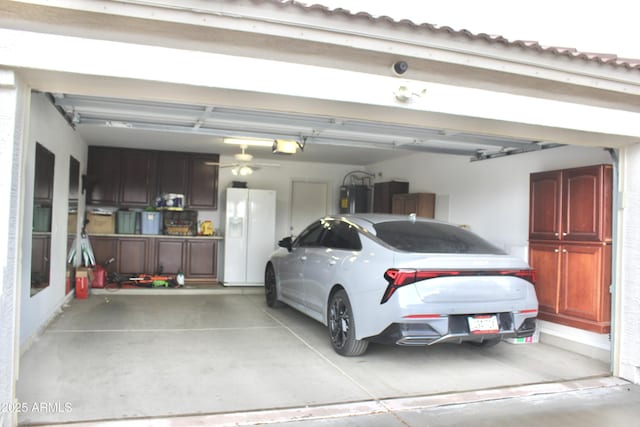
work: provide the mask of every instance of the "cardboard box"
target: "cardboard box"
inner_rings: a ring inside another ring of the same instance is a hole
[[[86,216],[89,222],[86,227],[86,232],[89,234],[115,234],[115,216],[112,214],[107,214],[87,213]]]
[[[77,230],[78,220],[78,216],[76,212],[72,212],[68,213],[68,226],[67,233],[70,234],[75,234]]]

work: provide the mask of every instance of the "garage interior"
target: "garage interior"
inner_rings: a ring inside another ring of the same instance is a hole
[[[581,167],[592,166],[615,182],[616,150],[638,142],[631,129],[608,119],[607,111],[638,112],[633,94],[611,86],[626,81],[619,67],[536,48],[453,32],[424,30],[402,23],[338,13],[338,18],[293,4],[282,9],[267,0],[263,13],[322,22],[359,28],[363,35],[372,30],[381,46],[356,47],[353,32],[343,42],[248,33],[268,28],[211,28],[192,17],[208,12],[172,10],[171,23],[136,14],[123,5],[124,14],[103,22],[102,11],[81,11],[42,6],[3,5],[2,25],[33,30],[46,21],[55,34],[28,33],[28,37],[8,37],[5,61],[16,69],[28,95],[21,169],[23,214],[20,248],[21,272],[18,332],[20,357],[17,396],[20,401],[72,402],[73,412],[19,414],[24,424],[292,408],[419,396],[607,376],[613,371],[610,299],[606,248],[614,238],[601,221],[595,233],[554,247],[554,238],[530,226],[531,178],[543,172],[542,187],[563,181]],[[600,246],[579,252],[578,261],[599,266],[587,281],[593,292],[572,288],[577,306],[561,307],[559,288],[567,285],[555,280],[553,292],[540,294],[541,310],[553,315],[540,318],[540,343],[502,344],[492,348],[450,345],[421,348],[372,346],[366,357],[348,359],[333,354],[322,325],[286,307],[275,311],[265,307],[261,286],[226,286],[226,188],[247,184],[247,188],[275,191],[274,240],[296,233],[313,218],[340,211],[344,183],[369,187],[376,205],[375,189],[400,185],[404,194],[433,196],[433,217],[463,225],[515,256],[544,259],[575,247]],[[166,273],[186,272],[185,289],[92,289],[87,299],[76,299],[67,257],[86,213],[106,207],[112,213],[108,231],[88,232],[96,257],[110,273],[149,272],[162,266]],[[119,234],[116,210],[131,209],[138,214],[156,200],[163,177],[180,177],[187,198],[200,195],[189,232],[198,234],[202,222],[211,222],[214,236],[168,236],[161,232],[143,235],[137,227]],[[460,46],[499,52],[507,62],[539,63],[543,74],[479,61],[470,65],[416,44],[416,31],[461,55]],[[247,146],[254,172],[243,176],[232,167],[243,148],[222,142],[227,136],[295,141],[296,154],[273,154],[273,146]],[[485,105],[474,106],[470,98],[489,93],[509,102],[530,96],[550,107],[512,108],[499,119]],[[400,58],[393,49],[410,44],[410,84],[391,74],[390,66]],[[234,71],[217,64],[245,64],[250,59],[259,62],[261,72],[282,71],[283,83],[252,75],[249,67]],[[110,199],[96,189],[96,160],[102,176],[114,177]],[[551,115],[564,102],[581,106],[585,116]],[[607,84],[596,88],[583,81],[582,68],[602,77]],[[598,192],[599,219],[604,215],[606,194],[615,199],[615,187]],[[184,63],[177,76],[166,72],[165,56]],[[50,228],[38,231],[31,227],[50,208]],[[451,105],[432,107],[441,90],[452,100]],[[318,72],[324,86],[293,72]],[[44,37],[50,37],[51,56],[38,51]],[[556,61],[574,79],[556,75]],[[24,56],[10,56],[12,43],[17,43]],[[254,20],[252,4],[238,15]],[[590,108],[603,115],[603,120],[589,120]],[[128,192],[126,182],[145,185]],[[192,184],[213,183],[208,192]]]
[[[216,277],[187,281],[186,288],[93,289],[89,299],[70,299],[73,287],[68,287],[67,303],[49,326],[31,343],[22,358],[18,395],[24,401],[51,401],[62,395],[75,405],[72,413],[24,414],[22,423],[63,422],[277,409],[427,395],[606,376],[610,373],[609,336],[545,322],[540,344],[501,344],[494,348],[480,349],[465,345],[446,345],[419,349],[377,345],[366,358],[348,359],[336,355],[328,344],[325,327],[287,307],[279,310],[266,308],[261,286],[224,287],[224,271],[215,271]],[[264,167],[245,177],[234,176],[228,168],[209,166],[218,173],[218,206],[197,212],[213,222],[220,250],[224,239],[224,188],[243,178],[250,188],[285,189],[279,193],[275,228],[281,236],[297,232],[290,227],[292,181],[302,178],[328,183],[327,205],[334,213],[339,207],[339,189],[345,177],[354,171],[371,173],[377,181],[388,180],[384,162],[410,163],[411,170],[419,174],[438,163],[451,162],[459,169],[473,169],[474,181],[486,180],[489,169],[497,181],[519,169],[536,172],[536,162],[552,168],[605,162],[609,155],[605,150],[467,134],[453,134],[444,130],[419,129],[330,118],[273,115],[222,111],[220,120],[212,108],[82,96],[33,93],[34,112],[45,114],[48,131],[53,122],[78,135],[89,145],[89,158],[94,147],[116,147],[119,153],[185,152],[218,155],[220,163],[233,162],[237,147],[222,143],[222,136],[237,136],[244,128],[253,137],[271,132],[279,137],[307,139],[305,147],[292,156],[274,155],[271,147],[250,147],[259,162],[278,163],[278,168]],[[390,181],[436,194],[433,215],[447,220],[456,219],[449,196],[440,193],[436,184],[393,174]],[[107,236],[88,232],[99,264],[114,254],[100,252],[100,238],[153,239],[159,236],[122,234],[111,231]],[[529,174],[523,172],[517,185],[520,195],[506,193],[528,205]],[[528,226],[526,218],[506,218],[502,226]],[[504,250],[526,257],[524,246],[503,244]],[[387,147],[366,150],[367,138],[378,138]],[[425,143],[397,144],[397,134]],[[217,254],[213,265],[224,266],[224,255]],[[323,124],[332,141],[322,144]],[[452,165],[439,165],[433,175],[441,174]],[[490,219],[487,231],[500,234]],[[100,394],[101,405],[92,404],[96,392]],[[419,374],[405,366],[423,366]],[[362,141],[348,139],[355,133]],[[311,212],[311,219],[325,214]],[[123,265],[113,262],[107,269]],[[135,165],[143,163],[134,155]],[[424,156],[414,160],[414,152]]]

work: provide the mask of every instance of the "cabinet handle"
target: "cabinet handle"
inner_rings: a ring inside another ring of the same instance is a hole
[[[559,236],[559,233],[557,232],[553,234],[557,237]]]
[[[557,248],[555,249],[554,250],[555,253],[559,253],[559,249]]]
[[[567,236],[568,233],[564,232],[562,234],[563,236]]]
[[[567,253],[567,250],[565,249],[562,250],[563,253]]]

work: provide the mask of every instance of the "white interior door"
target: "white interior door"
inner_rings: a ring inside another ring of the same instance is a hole
[[[328,214],[329,213],[328,206],[328,183],[324,182],[314,182],[292,181],[291,227],[291,234],[296,236],[314,221]]]

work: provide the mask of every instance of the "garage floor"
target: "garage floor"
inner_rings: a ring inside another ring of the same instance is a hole
[[[444,345],[427,348],[415,348],[372,345],[363,357],[344,358],[334,353],[327,341],[325,327],[290,308],[272,310],[266,307],[261,293],[227,293],[205,295],[93,295],[87,300],[74,300],[21,358],[18,398],[28,408],[18,416],[21,423],[34,423],[229,412],[275,408],[289,408],[400,397],[420,396],[609,375],[609,364],[544,344],[512,345],[505,343],[486,349],[463,345]]]

